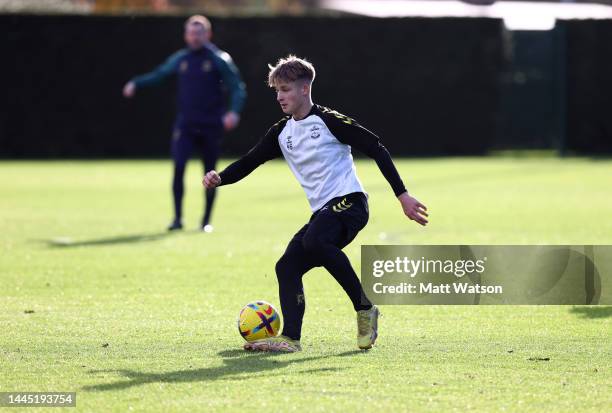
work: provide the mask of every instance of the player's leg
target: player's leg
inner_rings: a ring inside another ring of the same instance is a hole
[[[305,297],[302,279],[304,274],[315,267],[315,263],[306,253],[304,249],[302,240],[310,224],[306,224],[294,236],[290,242],[281,258],[277,262],[275,267],[279,288],[279,295],[283,317],[283,335],[291,338],[295,340],[300,340],[302,324],[305,310]]]
[[[278,261],[275,267],[279,286],[279,294],[283,319],[283,331],[280,336],[261,340],[245,344],[244,348],[248,350],[293,352],[301,350],[300,342],[302,322],[305,310],[305,297],[303,287],[302,278],[305,273],[316,265],[307,257],[302,244],[302,238],[308,227],[307,223],[293,237],[283,255]]]
[[[204,132],[202,148],[202,158],[204,166],[204,172],[206,173],[212,170],[216,169],[216,165],[220,152],[220,143],[223,132],[223,128],[212,127],[205,130]],[[212,232],[212,227],[211,222],[213,207],[216,195],[216,188],[209,189],[205,189],[205,209],[201,224],[201,229],[207,232]]]
[[[184,194],[184,185],[183,181],[187,162],[190,156],[192,148],[192,138],[187,128],[177,125],[174,131],[171,144],[171,149],[174,165],[174,172],[172,186],[174,205],[174,219],[167,230],[175,230],[182,229],[182,202]]]
[[[303,245],[306,252],[317,260],[318,265],[322,265],[338,282],[348,295],[356,311],[370,309],[372,305],[363,291],[360,281],[348,258],[342,249],[352,241],[360,230],[365,226],[368,220],[367,202],[365,203],[357,196],[348,196],[344,202],[348,207],[335,205],[343,202],[344,197],[334,199],[325,207],[317,212],[303,238]]]
[[[369,212],[365,195],[357,193],[333,200],[317,213],[303,239],[303,243],[307,252],[318,259],[319,263],[327,269],[343,288],[349,297],[357,314],[358,334],[358,346],[363,349],[371,348],[378,335],[378,319],[379,313],[377,307],[372,305],[367,297],[355,272],[348,258],[342,249],[352,241],[360,230],[367,224]]]

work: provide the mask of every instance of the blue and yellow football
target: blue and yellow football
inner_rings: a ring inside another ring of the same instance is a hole
[[[263,301],[256,301],[248,304],[241,310],[238,319],[238,328],[241,335],[248,342],[269,337],[274,337],[279,333],[280,325],[280,318],[279,314],[276,310],[270,303]]]

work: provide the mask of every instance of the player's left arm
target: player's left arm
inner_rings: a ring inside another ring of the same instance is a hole
[[[230,130],[234,128],[238,125],[240,118],[240,112],[242,111],[246,98],[246,88],[239,71],[229,54],[223,51],[219,50],[215,52],[215,60],[222,77],[224,83],[229,91],[229,108],[223,119],[224,126],[226,130]]]
[[[392,188],[402,207],[404,214],[409,218],[422,225],[426,225],[428,215],[426,206],[410,195],[409,194],[394,164],[389,152],[381,142],[378,136],[361,125],[351,118],[345,116],[338,113],[337,115],[329,115],[336,118],[329,123],[332,125],[332,132],[339,141],[357,149],[375,161],[381,172]]]

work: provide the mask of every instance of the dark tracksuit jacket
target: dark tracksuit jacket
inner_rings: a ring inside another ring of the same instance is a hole
[[[166,61],[151,72],[136,77],[132,80],[138,88],[159,84],[164,80],[173,75],[177,75],[178,82],[177,105],[177,118],[176,123],[179,128],[195,124],[203,126],[220,126],[223,114],[229,109],[238,113],[242,110],[246,96],[246,89],[239,72],[228,53],[219,49],[212,42],[197,50],[182,49],[170,56]],[[224,103],[225,88],[229,94],[229,106]]]

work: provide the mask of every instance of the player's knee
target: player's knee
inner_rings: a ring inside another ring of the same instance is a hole
[[[186,161],[175,161],[174,164],[174,178],[177,179],[182,179],[184,175],[186,167]]]
[[[279,282],[280,282],[288,277],[287,276],[290,272],[290,261],[287,255],[283,255],[277,262],[275,266],[275,271]]]

